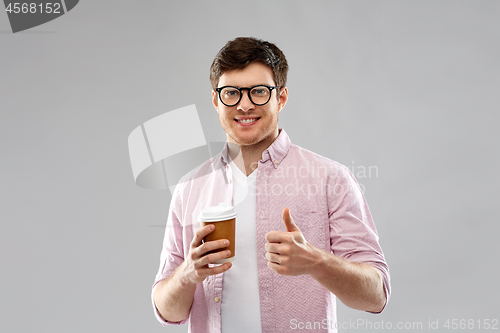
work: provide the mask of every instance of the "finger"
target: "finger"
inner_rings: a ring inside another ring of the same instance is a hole
[[[204,280],[207,276],[214,275],[222,273],[226,271],[230,268],[231,268],[233,263],[229,262],[218,266],[208,268],[199,268],[195,270],[195,274],[199,279]]]
[[[215,230],[215,226],[212,224],[208,225],[207,225],[199,229],[195,234],[191,243],[191,247],[194,248],[198,247],[202,242],[203,238],[209,234],[214,230]]]
[[[232,262],[228,262],[216,267],[209,268],[209,275],[214,275],[222,273],[226,271],[232,267]]]
[[[209,254],[204,256],[199,259],[197,266],[200,267],[205,266],[209,264],[214,263],[215,261],[227,258],[231,256],[231,251],[229,250],[225,250]]]
[[[265,246],[265,248],[267,252],[280,254],[280,248],[279,243],[266,243]]]
[[[273,262],[268,262],[267,264],[268,268],[275,272],[279,274],[285,274],[286,270],[286,267],[280,265]]]
[[[273,243],[280,243],[286,240],[287,236],[287,234],[286,232],[278,231],[271,231],[269,232],[268,232],[265,238],[268,242]]]
[[[230,244],[229,240],[225,239],[220,239],[222,240],[218,240],[206,242],[202,244],[195,249],[195,251],[199,256],[203,256],[206,253],[214,250],[221,249],[226,247]]]
[[[268,268],[275,272],[276,272],[276,271],[275,267],[278,266],[278,265],[274,263],[269,261],[267,264]]]
[[[285,207],[282,214],[282,218],[284,222],[287,232],[300,231],[296,225],[291,215],[288,207]]]
[[[279,255],[274,253],[268,253],[270,252],[266,253],[265,258],[270,262],[272,262],[277,264],[281,264],[281,259]]]

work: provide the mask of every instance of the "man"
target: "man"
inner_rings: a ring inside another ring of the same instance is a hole
[[[158,320],[165,325],[189,322],[190,332],[287,332],[303,328],[309,331],[336,332],[336,297],[349,307],[376,313],[383,311],[390,294],[389,272],[368,207],[355,179],[346,167],[292,144],[285,131],[278,128],[278,116],[288,100],[286,81],[288,67],[285,56],[274,44],[253,38],[237,38],[225,45],[218,53],[211,67],[212,100],[228,140],[222,152],[193,171],[176,187],[171,204],[159,271],[153,288],[153,302]],[[215,229],[209,225],[201,228],[196,218],[200,210],[221,203],[234,204],[237,216],[235,261],[217,265],[210,264],[231,254],[221,250],[205,255],[209,251],[227,247],[227,240],[202,242],[203,238]]]

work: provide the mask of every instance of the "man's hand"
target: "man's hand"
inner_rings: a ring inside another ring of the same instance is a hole
[[[219,240],[202,243],[203,238],[215,229],[215,225],[207,225],[197,231],[191,243],[189,252],[183,263],[178,267],[171,277],[158,283],[154,292],[154,302],[161,316],[166,320],[172,322],[180,322],[188,317],[194,298],[197,283],[203,282],[207,276],[218,274],[228,270],[233,265],[229,262],[219,266],[209,268],[208,264],[213,262],[230,256],[230,251],[220,251],[206,255],[204,254],[210,251],[223,248],[229,244],[229,240]]]
[[[294,222],[290,214],[288,206],[283,211],[282,218],[286,228],[287,232],[275,231],[269,232],[266,236],[267,242],[265,246],[266,252],[266,258],[268,261],[268,267],[278,274],[295,276],[305,274],[311,274],[321,257],[317,249],[310,245],[305,239],[303,235]]]
[[[381,276],[377,269],[367,264],[357,263],[352,263],[342,258],[326,252],[312,246],[306,241],[303,235],[293,221],[288,208],[284,208],[282,216],[287,232],[271,231],[266,236],[267,242],[265,246],[269,268],[278,274],[295,276],[304,274],[308,274],[340,299],[345,304],[351,308],[373,312],[381,312],[386,302],[386,298]]]
[[[184,264],[182,275],[183,283],[194,284],[203,282],[205,278],[211,275],[219,274],[228,270],[232,266],[232,262],[225,263],[219,266],[213,267],[207,265],[221,259],[228,258],[231,254],[229,250],[209,254],[205,255],[207,252],[225,247],[229,245],[229,241],[226,239],[202,243],[203,238],[215,229],[215,225],[207,225],[197,231],[190,245],[190,250],[183,264]]]

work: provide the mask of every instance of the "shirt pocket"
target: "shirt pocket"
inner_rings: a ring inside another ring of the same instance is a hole
[[[324,220],[323,222],[319,212],[315,211],[310,211],[306,212],[294,213],[292,216],[296,225],[302,233],[305,238],[307,242],[313,246],[323,249],[327,246],[326,241],[326,235],[328,232],[328,225]]]

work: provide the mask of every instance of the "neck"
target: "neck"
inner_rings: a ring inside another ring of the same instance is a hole
[[[265,140],[253,145],[242,145],[240,146],[235,143],[229,142],[229,153],[231,160],[233,160],[235,164],[242,172],[248,176],[258,167],[258,163],[262,158],[262,154],[275,140],[279,134],[279,131],[278,134],[272,138]]]

